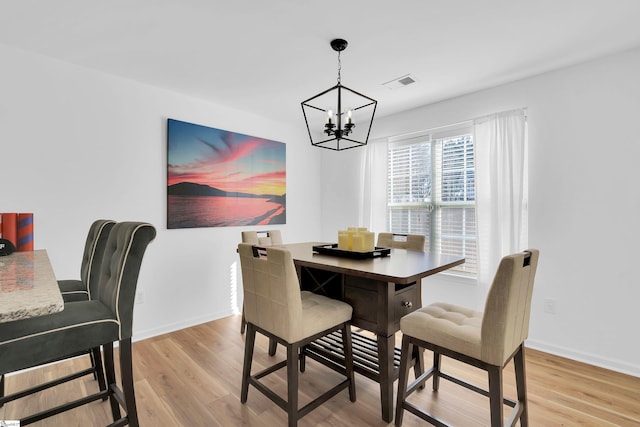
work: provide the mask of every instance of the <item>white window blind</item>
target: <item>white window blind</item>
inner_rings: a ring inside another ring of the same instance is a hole
[[[471,127],[466,126],[452,131],[428,133],[415,138],[398,140],[389,145],[388,166],[388,226],[391,233],[422,234],[426,236],[426,245],[430,251],[466,257],[466,262],[454,270],[474,275],[477,271],[477,257],[475,203],[475,184],[474,151],[471,131]]]

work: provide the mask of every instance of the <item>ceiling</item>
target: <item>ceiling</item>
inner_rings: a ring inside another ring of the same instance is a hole
[[[337,83],[337,56],[328,43],[339,36],[350,43],[342,55],[342,84],[378,100],[378,117],[526,77],[612,53],[640,46],[640,0],[341,0],[306,1],[296,0],[106,0],[0,0],[0,43],[249,112],[283,121],[302,120],[300,102]],[[417,83],[392,91],[381,84],[410,73]]]

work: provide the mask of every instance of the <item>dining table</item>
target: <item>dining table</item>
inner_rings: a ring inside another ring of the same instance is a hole
[[[15,252],[9,255],[0,257],[0,323],[14,321],[58,312],[64,310],[64,303],[46,250],[42,249],[33,251]]]
[[[351,323],[354,328],[353,337],[354,371],[379,383],[382,418],[389,423],[393,418],[393,382],[398,378],[400,351],[395,345],[395,335],[400,329],[400,318],[422,307],[422,279],[465,263],[463,257],[431,252],[423,252],[392,248],[377,248],[368,256],[353,258],[341,251],[320,250],[337,246],[313,242],[277,245],[288,249],[292,255],[302,290],[310,291],[347,302],[354,308]],[[344,356],[341,349],[341,338],[339,332],[314,342],[303,350],[303,357],[310,357],[323,363],[344,366]],[[416,353],[418,368],[423,369],[421,354]]]

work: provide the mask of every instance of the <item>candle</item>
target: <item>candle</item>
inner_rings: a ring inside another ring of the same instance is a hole
[[[361,234],[365,235],[364,236],[364,250],[367,251],[374,251],[375,249],[375,233],[373,232],[366,232]]]
[[[352,250],[362,252],[366,250],[365,247],[365,235],[362,233],[354,233],[352,237]]]
[[[328,113],[327,116],[327,123],[330,124],[332,123],[332,120],[333,112],[330,108],[327,113]]]
[[[338,248],[342,250],[350,250],[349,237],[349,233],[346,231],[338,231]]]
[[[352,109],[348,110],[347,115],[347,124],[351,124],[352,122],[352,110],[350,110]]]

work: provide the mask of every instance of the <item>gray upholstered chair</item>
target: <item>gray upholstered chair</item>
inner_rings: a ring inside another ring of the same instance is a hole
[[[348,323],[352,315],[352,307],[346,303],[308,292],[301,292],[291,252],[283,248],[267,247],[265,256],[255,247],[250,244],[240,243],[238,247],[241,262],[247,329],[241,391],[241,403],[247,403],[249,385],[252,385],[288,413],[288,426],[296,426],[299,419],[342,390],[348,388],[351,402],[356,400],[350,327]],[[321,337],[338,330],[342,330],[342,344],[345,356],[345,369],[337,370],[346,376],[344,381],[310,402],[302,408],[298,409],[298,363],[300,350],[305,345]],[[286,347],[287,359],[254,374],[251,373],[256,331],[275,340]],[[260,379],[284,367],[287,367],[287,397],[286,401],[268,388]]]
[[[90,228],[86,239],[80,271],[80,279],[66,280],[59,280],[58,283],[64,302],[81,301],[90,299],[90,288],[92,284],[97,288],[97,279],[104,251],[109,234],[116,221],[100,219],[93,222]],[[100,390],[106,390],[106,385],[100,352],[100,348],[95,348],[88,352],[91,359],[91,367],[81,371],[68,375],[65,379],[71,380],[86,375],[92,374],[98,382]],[[4,375],[0,376],[0,397],[4,396]],[[32,392],[38,391],[41,388],[35,387]],[[0,408],[3,402],[0,399]]]
[[[81,301],[90,299],[92,290],[96,292],[99,272],[104,253],[105,246],[110,232],[116,222],[112,220],[100,219],[93,222],[89,230],[85,244],[80,271],[80,279],[72,279],[58,280],[58,285],[62,295],[64,302]],[[100,347],[90,350],[89,355],[91,359],[91,368],[82,372],[91,373],[98,382],[100,390],[105,390],[106,386],[100,352]],[[73,376],[80,375],[80,371]]]
[[[528,335],[532,292],[539,255],[539,250],[531,249],[524,252],[506,256],[501,261],[488,294],[483,312],[445,303],[434,303],[401,318],[401,330],[403,334],[395,422],[396,426],[401,426],[405,409],[434,425],[443,426],[444,422],[407,401],[408,396],[432,377],[434,391],[438,390],[440,377],[490,397],[491,426],[504,426],[503,403],[514,408],[506,425],[513,425],[519,420],[521,426],[528,426],[526,386],[524,354],[524,342]],[[441,355],[455,359],[487,371],[489,390],[482,389],[463,380],[444,373],[441,369]],[[433,367],[407,386],[410,364],[409,357],[414,346],[431,350],[434,354]],[[514,362],[517,393],[517,401],[503,397],[502,370],[512,358]]]
[[[378,234],[377,247],[398,248],[423,252],[425,251],[425,236],[416,234],[403,234],[382,232]]]
[[[108,220],[101,219],[93,222],[89,230],[86,241],[83,254],[80,271],[80,279],[59,280],[58,283],[64,302],[81,301],[90,299],[91,288],[94,283],[97,288],[97,277],[99,273],[100,265],[108,237],[109,233],[116,222],[112,220]]]
[[[21,421],[22,426],[99,399],[109,398],[115,425],[129,425],[137,427],[138,422],[133,382],[131,336],[132,332],[134,301],[138,277],[144,253],[149,243],[155,238],[156,230],[151,224],[138,222],[122,222],[113,226],[105,248],[104,261],[101,265],[96,293],[90,300],[66,303],[63,311],[56,313],[12,322],[0,323],[0,374],[5,374],[68,358],[102,346],[107,383],[107,389],[34,415],[24,417]],[[113,353],[114,342],[119,342],[120,386],[116,380]],[[22,391],[0,398],[0,402],[5,403],[24,396]],[[121,406],[127,413],[121,417]],[[54,381],[49,387],[59,384]]]

